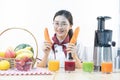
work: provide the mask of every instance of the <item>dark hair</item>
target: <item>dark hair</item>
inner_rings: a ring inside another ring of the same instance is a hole
[[[56,13],[54,17],[53,18],[53,22],[55,18],[55,17],[61,15],[62,15],[67,18],[71,26],[73,25],[73,19],[72,15],[69,11],[65,10],[61,10],[57,12]],[[68,34],[70,38],[70,40],[73,34],[73,30],[71,28],[68,33]]]

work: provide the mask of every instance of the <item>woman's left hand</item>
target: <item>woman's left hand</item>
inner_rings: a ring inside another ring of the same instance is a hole
[[[67,52],[67,53],[71,53],[73,58],[74,56],[75,58],[76,52],[76,45],[71,43],[69,43],[67,49],[66,48]]]

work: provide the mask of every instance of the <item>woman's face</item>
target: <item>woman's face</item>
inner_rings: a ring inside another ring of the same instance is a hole
[[[67,36],[68,32],[71,27],[69,22],[67,18],[62,15],[58,15],[60,16],[56,16],[54,20],[54,24],[53,22],[54,26],[54,29],[57,36],[57,37],[61,38],[65,38]]]

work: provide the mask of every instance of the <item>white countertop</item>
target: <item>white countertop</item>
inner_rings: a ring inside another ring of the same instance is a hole
[[[107,74],[99,72],[91,72],[93,73],[84,72],[80,69],[76,69],[75,71],[69,73],[64,71],[64,70],[62,67],[59,71],[55,72],[54,71],[52,75],[22,75],[16,76],[18,75],[12,76],[8,75],[10,76],[0,76],[0,80],[120,80],[120,73],[115,73]]]

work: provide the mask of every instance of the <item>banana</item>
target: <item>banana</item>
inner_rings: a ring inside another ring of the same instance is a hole
[[[21,49],[17,51],[16,52],[16,56],[17,56],[23,53],[29,53],[33,54],[33,52],[27,49]]]
[[[30,53],[26,52],[28,53],[24,52],[16,56],[16,59],[23,59],[24,57],[33,58],[33,53]]]

